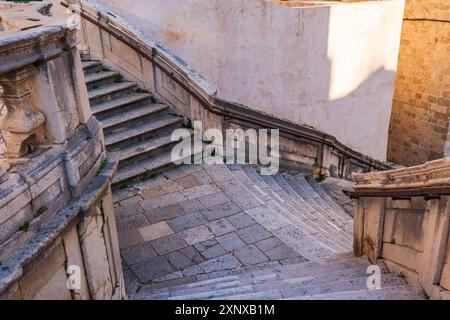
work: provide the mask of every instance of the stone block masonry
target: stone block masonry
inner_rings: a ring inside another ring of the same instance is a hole
[[[48,3],[13,4],[0,1],[0,83],[3,88],[1,95],[8,113],[0,117],[0,129],[6,143],[0,150],[0,299],[14,300],[71,299],[77,300],[98,299],[121,299],[125,297],[120,255],[111,192],[111,182],[117,167],[117,159],[106,154],[102,129],[99,122],[92,116],[83,76],[76,30],[47,15],[49,8]]]
[[[409,166],[440,158],[450,154],[449,122],[450,92],[450,3],[444,0],[432,1],[407,0],[403,24],[399,57],[398,72],[394,96],[389,133],[388,160],[404,165]]]

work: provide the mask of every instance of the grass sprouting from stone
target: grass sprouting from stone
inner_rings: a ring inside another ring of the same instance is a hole
[[[19,226],[19,231],[23,232],[27,232],[29,230],[30,224],[27,220],[26,222]]]
[[[122,74],[116,74],[114,77],[114,83],[120,83],[124,81],[124,78]]]
[[[48,210],[48,206],[47,205],[43,205],[39,207],[36,211],[35,215],[33,216],[35,219],[39,217]]]
[[[108,162],[105,158],[104,161],[103,159],[96,173],[96,176],[99,176],[102,172],[106,166]]]

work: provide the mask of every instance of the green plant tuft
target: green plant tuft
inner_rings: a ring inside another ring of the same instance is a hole
[[[48,206],[47,205],[43,205],[39,207],[36,211],[35,215],[32,217],[35,219],[39,217],[48,210]]]
[[[319,181],[319,183],[324,181],[328,176],[324,174],[319,174],[315,179],[318,183]]]
[[[102,160],[102,161],[96,173],[96,176],[99,176],[102,172],[108,163],[109,162],[106,159]]]
[[[114,83],[119,83],[123,82],[124,78],[122,74],[116,74],[114,77]]]
[[[157,101],[157,100],[153,95],[150,97],[151,103],[156,103]]]
[[[150,180],[155,178],[160,174],[156,173],[148,173],[144,175],[142,179],[144,181]]]
[[[189,119],[188,119],[184,122],[183,123],[183,128],[186,128],[193,129],[192,121]]]
[[[128,188],[129,184],[125,182],[124,182],[119,185],[119,189],[124,189]]]
[[[27,232],[29,230],[30,224],[27,220],[25,223],[24,223],[20,226],[19,227],[19,231],[23,232]]]
[[[94,90],[99,88],[98,83],[97,85],[96,83],[92,85],[92,89],[94,89]]]
[[[149,91],[145,89],[141,88],[138,88],[134,91],[137,93],[149,93]]]

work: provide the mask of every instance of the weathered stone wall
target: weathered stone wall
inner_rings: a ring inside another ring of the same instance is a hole
[[[401,272],[410,283],[418,283],[432,299],[450,299],[449,284],[449,258],[450,197],[435,190],[427,192],[431,188],[446,187],[450,186],[450,159],[446,158],[414,167],[391,171],[354,175],[354,195],[359,193],[354,221],[354,251],[357,256],[367,256],[374,264],[381,258],[391,272]],[[379,194],[368,196],[371,192],[389,192],[393,194],[383,196]],[[415,192],[421,190],[416,194],[408,196],[405,192]]]
[[[450,147],[448,133],[450,98],[450,2],[446,0],[407,0],[402,30],[397,77],[389,133],[388,160],[407,166],[413,165],[440,158],[445,154],[450,154]]]
[[[280,165],[284,167],[302,169],[326,175],[349,178],[352,172],[366,172],[390,166],[363,155],[355,157],[355,152],[332,137],[310,127],[303,127],[298,131],[298,125],[278,119],[264,113],[216,98],[216,89],[188,65],[166,48],[147,37],[121,17],[112,15],[106,8],[83,0],[82,7],[81,32],[82,40],[78,47],[90,54],[91,59],[101,60],[103,64],[121,72],[128,78],[139,83],[163,101],[174,107],[176,111],[193,121],[201,121],[204,130],[211,128],[222,130],[224,135],[227,128],[259,129],[258,125],[265,128],[280,127]]]
[[[2,23],[7,27],[0,35],[0,83],[3,88],[2,95],[7,113],[0,116],[0,131],[7,136],[5,147],[0,150],[0,299],[99,299],[124,298],[124,288],[111,194],[111,182],[116,166],[116,161],[109,159],[106,153],[100,123],[91,115],[77,41],[76,30],[46,15],[48,7],[44,4],[7,4],[0,13]]]
[[[169,0],[150,1],[130,0],[94,0],[103,5],[113,14],[120,15],[141,30],[143,34],[163,44],[197,70],[218,88],[218,98],[243,104],[257,110],[300,124],[307,124],[333,135],[347,146],[381,161],[386,160],[388,126],[394,85],[403,7],[403,1],[373,1],[354,3],[326,2],[295,2],[293,6],[282,5],[264,0],[193,1]]]

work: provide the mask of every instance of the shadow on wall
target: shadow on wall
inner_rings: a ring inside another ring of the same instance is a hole
[[[156,0],[149,2],[130,0],[125,3],[119,0],[96,0],[140,29],[148,36],[162,43],[193,67],[218,88],[218,95],[223,99],[240,103],[276,116],[302,124],[308,124],[335,136],[345,144],[365,154],[380,160],[386,160],[387,140],[403,9],[403,1],[388,1],[314,6],[288,7],[261,0],[200,1]]]

